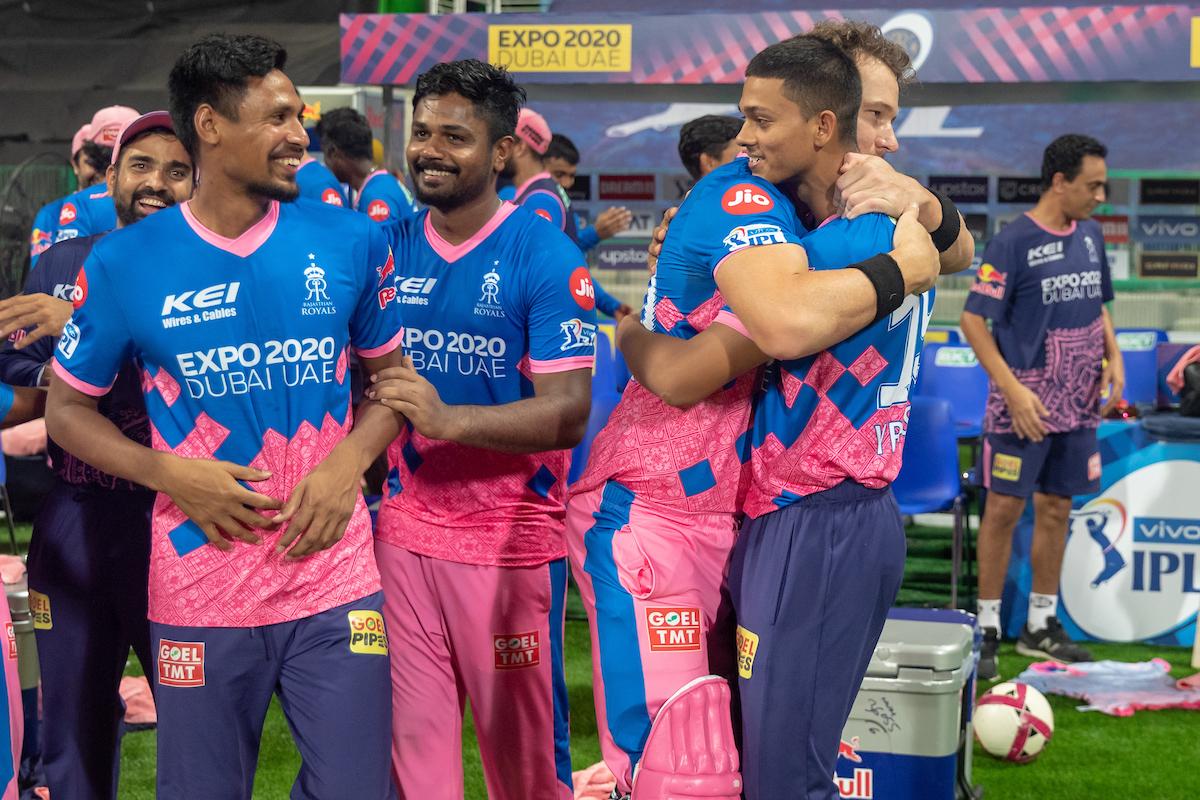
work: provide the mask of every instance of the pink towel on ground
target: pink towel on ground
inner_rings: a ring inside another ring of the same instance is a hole
[[[587,768],[573,773],[574,795],[575,800],[608,800],[616,784],[615,778],[605,763],[601,761]]]
[[[124,676],[121,681],[119,690],[126,707],[125,722],[128,726],[142,728],[155,726],[157,721],[156,709],[148,681],[145,677]]]

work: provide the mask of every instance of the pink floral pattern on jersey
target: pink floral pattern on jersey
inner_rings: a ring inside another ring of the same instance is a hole
[[[746,433],[750,418],[750,397],[760,371],[756,370],[739,377],[732,386],[689,408],[679,409],[670,406],[632,379],[605,426],[593,442],[584,475],[571,487],[571,497],[594,489],[613,479],[635,492],[641,499],[680,511],[694,513],[736,513],[748,484],[748,471],[738,452],[741,437]],[[691,326],[699,331],[707,328],[726,304],[720,292],[715,293],[685,316]],[[714,481],[712,486],[689,496],[679,473],[706,460]],[[668,303],[673,315],[681,313],[667,298],[658,299],[655,311]]]
[[[379,540],[422,555],[460,563],[489,566],[536,566],[565,556],[565,480],[569,464],[570,451],[556,451],[531,454],[509,454],[430,439],[414,431],[404,431],[388,449],[388,462],[399,471],[401,492],[385,499],[380,509],[376,533]]]
[[[876,377],[887,367],[888,363],[874,346],[869,346],[849,368],[849,371],[859,382],[864,387]]]
[[[662,327],[665,331],[670,332],[685,316],[669,298],[659,298],[655,303],[654,315],[656,320]]]
[[[805,383],[813,388],[819,395],[824,396],[838,379],[846,372],[845,367],[827,350],[818,355],[807,372],[805,379]]]
[[[236,540],[228,553],[206,543],[180,557],[168,536],[187,520],[167,495],[158,495],[153,516],[153,544],[150,579],[150,618],[161,623],[190,626],[253,627],[304,618],[379,591],[379,579],[373,556],[369,514],[360,495],[343,538],[332,547],[298,561],[289,561],[273,549],[288,527],[275,531],[256,529],[261,541],[255,545]],[[249,465],[273,473],[267,480],[253,484],[254,491],[285,501],[298,483],[344,438],[352,423],[350,413],[340,422],[327,413],[320,429],[305,421],[290,440],[272,429],[264,434],[261,450]],[[211,458],[230,432],[201,413],[195,428],[173,452],[184,457]],[[158,431],[151,430],[156,449],[169,450]]]
[[[1045,366],[1038,368],[1013,371],[1019,382],[1037,395],[1050,415],[1043,421],[1048,432],[1055,433],[1098,427],[1100,420],[1100,380],[1104,350],[1103,318],[1097,318],[1093,323],[1080,328],[1050,330],[1045,339]],[[1013,429],[1005,398],[993,381],[990,385],[984,421],[985,430],[990,433],[1012,433]]]
[[[159,392],[167,406],[170,407],[176,402],[181,392],[178,382],[161,366],[153,377],[146,368],[142,370],[142,387],[144,394],[148,395],[155,390]]]

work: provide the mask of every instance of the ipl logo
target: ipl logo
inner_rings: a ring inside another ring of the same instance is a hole
[[[481,296],[477,302],[481,302],[493,305],[497,305],[500,286],[500,276],[494,269],[485,274],[481,288]]]
[[[1072,512],[1070,525],[1074,526],[1080,520],[1085,526],[1086,532],[1099,548],[1103,559],[1103,567],[1090,583],[1091,588],[1096,588],[1107,582],[1127,566],[1127,562],[1116,546],[1125,532],[1127,519],[1125,508],[1120,502],[1107,498],[1103,498],[1087,505],[1084,509]]]

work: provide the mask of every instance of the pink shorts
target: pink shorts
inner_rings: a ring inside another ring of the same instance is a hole
[[[737,534],[734,517],[726,514],[687,514],[645,505],[623,486],[611,480],[599,488],[574,496],[567,506],[567,543],[572,569],[588,613],[593,649],[594,693],[602,753],[622,793],[630,791],[632,777],[655,714],[672,694],[691,680],[708,674],[735,675],[733,621],[725,584],[726,570]]]
[[[390,653],[393,701],[393,771],[400,797],[427,800],[463,800],[462,740],[463,705],[470,700],[489,796],[494,800],[569,800],[573,797],[568,732],[567,694],[563,663],[563,632],[566,591],[566,565],[563,559],[532,567],[475,566],[422,556],[377,540],[375,550],[384,589],[384,613]]]

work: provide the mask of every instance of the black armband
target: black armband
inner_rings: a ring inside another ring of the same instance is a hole
[[[848,268],[861,270],[871,282],[876,292],[876,314],[872,322],[876,322],[888,316],[902,304],[906,295],[904,278],[899,266],[893,257],[885,252],[860,262],[852,264]]]
[[[962,223],[958,210],[954,203],[941,193],[935,191],[931,193],[937,197],[941,205],[942,217],[941,223],[938,228],[931,233],[932,242],[939,252],[943,253],[953,246],[960,234]]]

